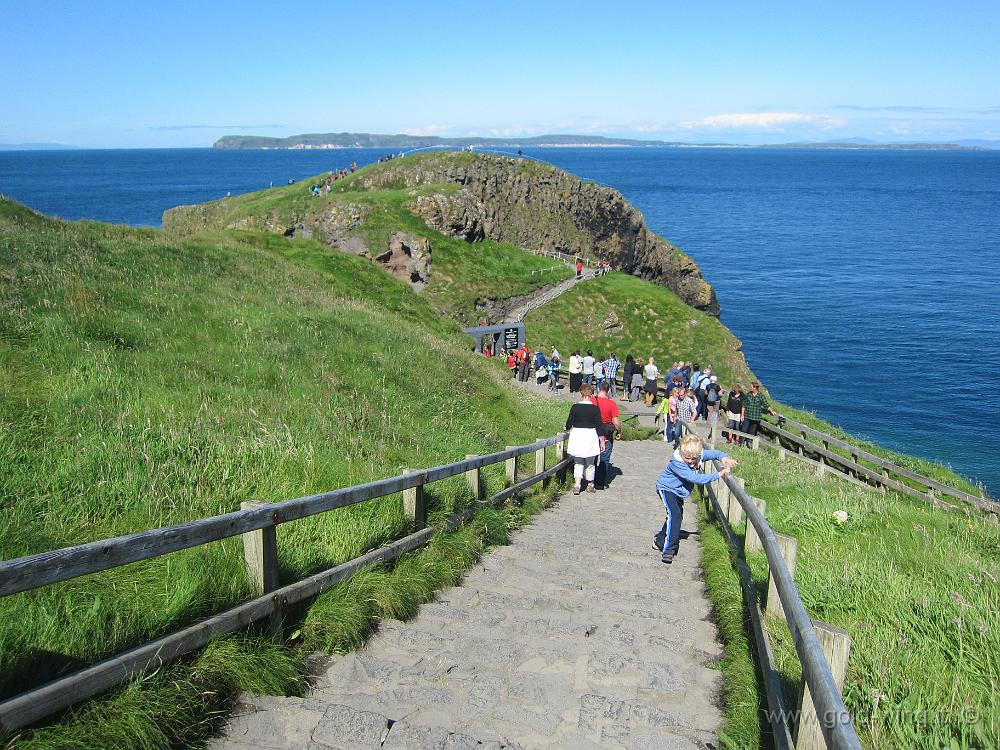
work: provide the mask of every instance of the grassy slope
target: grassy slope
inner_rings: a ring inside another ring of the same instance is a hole
[[[585,281],[528,316],[525,321],[529,345],[556,344],[565,357],[574,349],[606,355],[613,350],[622,361],[629,352],[639,359],[653,355],[661,369],[666,370],[672,362],[681,359],[712,363],[723,382],[749,378],[751,374],[738,348],[739,342],[716,318],[689,307],[670,290],[623,273],[612,273],[602,277]],[[607,322],[618,322],[622,328],[609,332],[604,329]]]
[[[458,185],[434,185],[408,189],[367,190],[357,183],[365,171],[381,167],[373,165],[335,183],[331,194],[314,197],[308,193],[309,181],[175,210],[165,226],[180,232],[199,231],[245,225],[264,228],[265,219],[279,227],[288,227],[300,222],[322,224],[324,214],[333,209],[353,206],[364,219],[356,233],[365,238],[374,255],[387,247],[392,232],[401,231],[427,239],[431,243],[432,261],[429,283],[424,293],[430,303],[447,315],[467,324],[474,324],[479,320],[474,306],[479,299],[500,299],[527,294],[541,287],[570,277],[573,273],[567,266],[529,253],[511,244],[482,241],[471,245],[460,239],[448,237],[429,228],[406,208],[417,196],[458,190]]]
[[[773,452],[740,451],[740,470],[753,494],[768,500],[768,521],[777,532],[795,536],[799,542],[795,581],[811,617],[845,628],[854,640],[844,695],[866,748],[938,748],[951,746],[986,748],[1000,747],[1000,531],[981,514],[944,513],[906,496],[864,489],[832,478],[820,480],[798,462],[776,463]],[[773,622],[768,626],[777,639],[777,658],[790,689],[788,698],[794,707],[799,669],[786,627]],[[766,562],[760,554],[749,559],[757,582],[766,588]],[[838,510],[850,513],[847,525],[835,525],[831,515]]]
[[[395,474],[406,466],[426,466],[551,434],[561,427],[560,408],[512,390],[494,364],[471,356],[467,339],[424,300],[365,260],[330,250],[317,243],[248,232],[170,240],[155,231],[49,220],[6,200],[0,203],[0,493],[6,523],[0,529],[0,555],[3,559],[235,509],[244,498],[282,499]],[[0,600],[0,690],[6,695],[52,675],[200,617],[248,595],[238,539],[227,541]],[[281,527],[279,549],[284,576],[290,578],[354,556],[402,532],[406,525],[397,496]],[[435,508],[451,508],[465,500],[462,477],[435,487]],[[499,488],[502,469],[488,477]]]

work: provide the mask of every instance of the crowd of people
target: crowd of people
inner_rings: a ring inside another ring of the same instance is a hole
[[[333,170],[326,175],[321,183],[314,183],[310,188],[310,193],[314,196],[318,196],[321,194],[329,194],[332,190],[333,183],[354,173],[358,168],[356,162],[352,162],[350,167]],[[288,184],[292,184],[292,179]]]
[[[581,356],[580,350],[574,350],[564,365],[568,380],[565,387],[560,381],[564,368],[563,359],[554,345],[547,356],[543,345],[532,349],[525,344],[516,350],[500,349],[499,356],[506,359],[513,377],[523,382],[533,377],[537,385],[546,385],[551,392],[569,386],[569,393],[579,393],[582,386],[589,384],[598,388],[606,382],[610,398],[619,398],[617,376],[620,370],[622,388],[620,400],[635,402],[644,397],[646,406],[657,406],[656,415],[664,440],[679,445],[684,424],[695,424],[700,418],[715,428],[724,420],[727,443],[745,442],[757,434],[764,414],[778,415],[760,389],[759,383],[751,381],[748,392],[738,383],[728,390],[723,389],[710,364],[703,368],[696,362],[675,361],[668,370],[662,373],[652,356],[643,361],[629,353],[622,364],[613,352],[607,357],[595,356],[591,349]],[[733,430],[751,437],[735,435]]]
[[[628,354],[623,365],[612,351],[607,358],[574,349],[566,364],[569,392],[579,394],[579,400],[572,405],[565,427],[569,432],[566,452],[573,458],[574,495],[606,488],[611,477],[611,456],[614,439],[620,437],[621,421],[617,403],[617,374],[622,371],[620,401],[637,401],[644,393],[646,406],[657,406],[656,415],[664,440],[673,443],[673,452],[655,486],[665,508],[665,521],[652,542],[664,563],[671,563],[678,553],[683,506],[694,485],[708,483],[727,475],[736,462],[722,451],[706,449],[697,434],[684,434],[683,425],[703,420],[716,427],[724,411],[727,443],[737,443],[755,435],[765,412],[779,417],[756,382],[751,382],[747,393],[738,382],[727,391],[722,388],[712,366],[680,360],[662,373],[652,355],[644,361]],[[505,357],[513,377],[524,382],[533,376],[537,383],[557,392],[561,387],[562,356],[554,345],[547,354],[544,345],[532,349],[525,344],[514,350],[501,349],[498,356]],[[700,472],[704,462],[718,460],[723,468],[718,472]]]

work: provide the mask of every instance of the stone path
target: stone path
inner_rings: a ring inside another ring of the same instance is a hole
[[[646,748],[684,750],[717,746],[721,676],[710,664],[722,654],[701,576],[695,512],[690,508],[683,527],[690,533],[673,565],[663,565],[650,542],[664,515],[652,487],[667,458],[662,441],[616,443],[612,464],[620,470],[608,490],[565,497],[515,536],[509,546],[494,549],[471,569],[460,586],[444,590],[410,622],[384,621],[363,650],[331,660],[307,699],[248,697],[210,748],[214,750],[365,748],[481,748]]]

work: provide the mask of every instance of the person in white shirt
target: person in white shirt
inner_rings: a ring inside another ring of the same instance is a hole
[[[583,357],[581,361],[582,367],[583,383],[588,384],[593,384],[594,380],[594,366],[596,361],[593,356],[592,351],[588,350],[587,355]]]
[[[645,402],[648,407],[654,405],[658,389],[657,380],[659,373],[658,369],[652,356],[650,356],[643,372],[645,380]]]

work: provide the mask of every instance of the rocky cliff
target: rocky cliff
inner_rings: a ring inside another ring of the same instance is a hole
[[[695,261],[647,228],[641,214],[613,189],[585,181],[547,164],[494,155],[445,152],[409,156],[378,165],[357,175],[359,184],[371,190],[439,184],[457,184],[461,189],[417,197],[410,206],[432,229],[473,242],[482,239],[513,243],[531,249],[554,250],[609,261],[614,268],[666,286],[692,306],[718,316],[716,293],[703,277]]]
[[[483,240],[512,244],[531,250],[553,250],[609,262],[613,268],[665,286],[691,306],[718,316],[716,295],[692,259],[647,228],[641,214],[616,190],[589,182],[544,163],[483,153],[439,152],[412,155],[372,165],[331,185],[332,191],[314,200],[305,186],[290,186],[198,205],[177,207],[164,213],[163,226],[168,235],[227,229],[266,231],[293,237],[312,237],[332,247],[371,258],[421,290],[427,280],[432,247],[410,232],[393,242],[393,236],[415,217],[434,231],[472,243]]]

